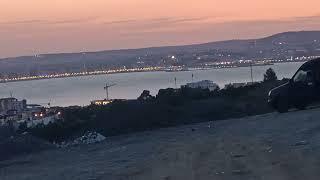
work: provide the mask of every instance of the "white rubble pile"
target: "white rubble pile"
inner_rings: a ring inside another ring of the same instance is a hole
[[[82,136],[70,142],[63,142],[60,144],[56,144],[57,147],[62,148],[73,146],[87,144],[92,144],[104,141],[106,138],[106,137],[96,132],[87,132]]]

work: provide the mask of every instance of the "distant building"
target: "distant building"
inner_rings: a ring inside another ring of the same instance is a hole
[[[61,113],[62,113],[60,108],[56,107],[46,108],[39,105],[31,104],[27,105],[27,101],[25,100],[19,101],[15,98],[10,97],[12,98],[6,98],[0,99],[0,126],[10,126],[17,130],[20,128],[20,125],[24,125],[21,127],[31,128],[29,127],[34,127],[40,124],[44,125],[48,125],[49,123],[53,123],[58,120],[62,119]]]
[[[4,98],[0,99],[0,114],[6,114],[14,112],[18,113],[26,109],[27,108],[27,104],[26,100],[19,101],[15,98],[11,98],[13,97],[9,98]]]
[[[106,99],[102,100],[97,100],[91,101],[91,105],[95,105],[102,106],[107,105],[113,102],[113,100],[109,100]]]
[[[208,89],[211,91],[213,91],[219,89],[219,86],[215,83],[212,81],[208,80],[204,80],[202,81],[190,83],[188,83],[183,87],[193,88]]]

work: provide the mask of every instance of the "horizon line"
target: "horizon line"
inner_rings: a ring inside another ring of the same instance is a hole
[[[320,32],[320,30],[300,30],[298,31],[282,31],[284,32],[273,33],[269,35],[257,38],[244,38],[234,39],[230,39],[215,41],[210,41],[197,43],[185,44],[170,45],[158,46],[151,46],[135,48],[127,48],[111,49],[99,50],[93,51],[89,51],[67,52],[63,52],[49,53],[51,52],[46,53],[42,53],[30,55],[20,55],[16,56],[0,57],[0,61],[3,60],[18,58],[29,57],[45,55],[53,55],[72,54],[91,53],[107,52],[116,51],[136,50],[151,49],[158,48],[177,47],[191,46],[198,45],[202,45],[211,43],[215,43],[233,41],[237,41],[254,40],[266,38],[270,37],[284,33],[290,33],[309,32]]]

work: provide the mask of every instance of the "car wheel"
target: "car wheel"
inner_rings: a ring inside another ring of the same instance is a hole
[[[279,113],[284,113],[288,112],[289,109],[288,102],[286,99],[278,99],[276,108]]]

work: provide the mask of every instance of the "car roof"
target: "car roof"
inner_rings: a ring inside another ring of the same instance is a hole
[[[314,59],[307,62],[302,65],[300,69],[312,69],[318,67],[320,68],[320,58],[316,58],[318,59]],[[320,69],[319,70],[320,72]]]

